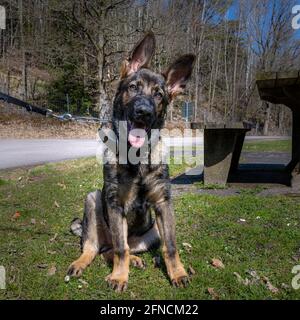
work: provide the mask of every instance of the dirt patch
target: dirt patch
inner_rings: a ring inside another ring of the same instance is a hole
[[[34,113],[30,113],[17,107],[10,107],[0,104],[0,138],[29,139],[61,138],[62,139],[71,138],[94,139],[97,133],[100,124],[79,123],[74,121],[63,122],[56,119],[44,117],[44,116]]]

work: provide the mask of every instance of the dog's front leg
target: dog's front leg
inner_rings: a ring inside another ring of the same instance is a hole
[[[189,279],[183,265],[180,260],[178,252],[176,247],[175,224],[174,212],[172,204],[170,200],[166,200],[155,205],[156,218],[159,230],[162,240],[162,250],[168,274],[173,285],[177,287],[183,286],[185,287],[189,284]]]
[[[124,291],[127,289],[128,282],[129,266],[130,259],[129,248],[127,241],[127,220],[125,216],[122,208],[115,206],[116,207],[108,206],[108,210],[109,222],[112,239],[114,255],[113,258],[113,269],[111,274],[106,277],[106,280],[111,288],[119,292]]]

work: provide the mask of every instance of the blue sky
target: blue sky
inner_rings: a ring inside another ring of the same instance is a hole
[[[238,2],[240,0],[234,0],[233,4],[232,5],[229,9],[227,13],[227,16],[229,20],[235,19],[237,13],[236,13]],[[300,39],[300,29],[299,29],[295,31],[295,38]],[[293,5],[300,5],[300,0],[292,0],[291,3]],[[291,19],[291,23],[294,16],[291,11],[290,13]],[[291,27],[292,29],[292,24]]]

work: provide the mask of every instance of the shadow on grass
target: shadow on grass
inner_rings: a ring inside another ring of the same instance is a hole
[[[240,164],[238,170],[229,174],[228,181],[230,183],[268,184],[281,184],[287,186],[291,186],[291,180],[292,176],[291,173],[286,170],[284,165],[280,164]],[[185,173],[178,176],[171,180],[171,183],[177,185],[190,185],[195,183],[199,183],[204,181],[204,177],[203,173],[196,175],[190,175]]]

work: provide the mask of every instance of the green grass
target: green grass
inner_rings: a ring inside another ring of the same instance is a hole
[[[204,182],[202,181],[198,182],[194,182],[194,185],[201,189],[208,190],[227,189],[227,186],[226,185],[216,184],[204,184]]]
[[[292,140],[290,139],[286,139],[284,140],[271,140],[261,141],[245,140],[243,147],[243,151],[246,152],[290,152],[292,147]],[[189,146],[185,146],[184,149],[187,152],[191,152],[195,150],[195,147]],[[182,147],[173,147],[170,151],[182,150]]]
[[[242,188],[240,189],[239,192],[241,195],[256,195],[260,193],[261,192],[266,189],[265,187],[258,185],[254,187]]]
[[[196,165],[196,161],[192,161],[196,158],[192,157],[188,157],[189,160],[189,164],[187,164],[184,160],[184,159],[177,162],[172,157],[170,160],[169,166],[169,170],[170,176],[174,177],[180,174],[184,173],[195,166]],[[183,163],[180,163],[181,162]]]
[[[248,152],[290,152],[291,150],[292,141],[290,140],[283,140],[263,141],[249,141],[249,140],[244,142],[243,151]]]
[[[0,186],[7,184],[7,181],[3,179],[0,178]]]
[[[87,282],[88,286],[75,279],[65,284],[64,278],[67,267],[80,254],[79,239],[71,235],[69,231],[70,222],[74,217],[82,216],[84,198],[88,192],[102,186],[102,170],[93,158],[40,166],[29,170],[22,169],[0,173],[1,182],[0,191],[0,265],[5,266],[7,274],[7,290],[0,290],[0,299],[212,299],[207,292],[208,287],[213,287],[222,299],[300,299],[300,291],[291,289],[292,267],[297,263],[291,258],[298,253],[300,242],[299,224],[300,210],[299,198],[278,197],[260,197],[253,194],[243,193],[238,196],[218,197],[220,196],[184,194],[175,199],[177,239],[181,257],[185,267],[192,266],[196,272],[189,287],[185,289],[177,289],[170,286],[164,267],[154,269],[152,261],[153,252],[142,255],[148,265],[145,271],[130,268],[129,289],[121,295],[107,288],[104,278],[111,270],[99,256],[84,274],[82,279]],[[247,286],[239,284],[233,273],[237,271],[244,279],[250,269],[256,270],[259,275],[268,277],[273,285],[279,288],[279,294],[273,294],[261,282]],[[212,258],[220,258],[223,262],[226,269],[218,270],[209,265]],[[47,275],[48,269],[55,265],[58,271],[52,276]],[[183,245],[184,241],[192,245],[192,252],[187,252]],[[12,219],[17,210],[22,215],[17,219]],[[281,288],[282,283],[289,285],[288,289]],[[170,168],[173,175],[178,168]],[[240,219],[246,220],[241,224]]]

